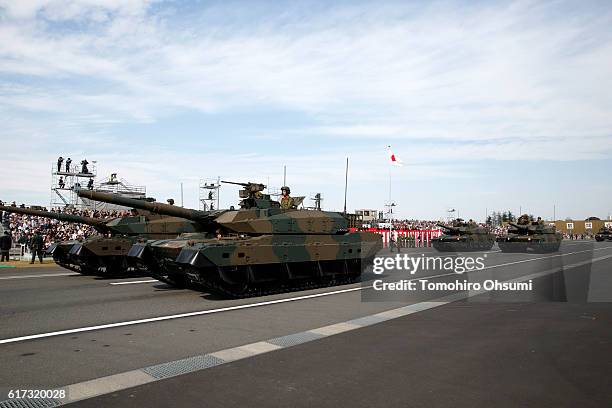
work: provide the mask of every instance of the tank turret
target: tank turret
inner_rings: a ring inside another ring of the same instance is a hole
[[[461,228],[453,226],[449,226],[442,224],[438,223],[435,225],[443,229],[444,229],[450,233],[459,233],[462,231]]]
[[[512,222],[507,223],[514,228],[520,231],[529,231],[530,229],[530,225],[528,224],[519,224]]]
[[[254,183],[232,183],[246,187],[240,191],[241,205],[240,210],[225,210],[203,211],[154,202],[150,202],[124,197],[118,195],[87,190],[78,190],[78,196],[100,201],[145,210],[152,213],[184,218],[199,224],[202,230],[213,231],[220,229],[239,234],[257,235],[270,233],[277,234],[299,233],[304,234],[335,234],[347,232],[348,222],[342,214],[335,212],[311,211],[302,211],[294,209],[283,210],[277,202],[270,200],[269,195],[260,194],[265,185]]]

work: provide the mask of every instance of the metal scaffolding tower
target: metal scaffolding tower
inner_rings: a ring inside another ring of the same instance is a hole
[[[78,196],[75,191],[75,188],[93,188],[97,174],[97,162],[93,160],[91,164],[85,159],[73,164],[69,157],[65,162],[63,160],[52,163],[51,168],[51,194],[50,207],[57,207],[69,206],[76,207],[85,207],[86,205]]]
[[[94,184],[92,188],[99,192],[114,194],[129,198],[140,199],[146,198],[146,187],[139,185],[133,185],[127,182],[125,179],[117,177],[117,173],[113,173],[100,183]],[[87,207],[96,210],[124,210],[126,207],[116,205],[108,203],[104,203],[91,200],[84,198],[80,198]]]
[[[199,195],[200,209],[204,211],[211,210],[219,209],[220,202],[219,201],[219,191],[221,186],[220,181],[220,176],[215,179],[200,179],[199,186]]]

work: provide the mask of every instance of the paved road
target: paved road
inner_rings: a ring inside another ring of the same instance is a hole
[[[481,304],[460,302],[387,322],[201,371],[71,404],[78,408],[143,406],[150,407],[183,406],[230,407],[258,406],[271,407],[495,407],[610,407],[612,399],[612,308],[607,304],[538,303],[524,304]]]
[[[139,368],[285,335],[369,315],[423,299],[405,298],[398,302],[371,302],[359,284],[243,300],[224,300],[202,292],[174,289],[158,282],[147,282],[118,285],[113,284],[147,280],[143,278],[112,280],[76,275],[53,276],[67,272],[57,267],[31,270],[5,270],[0,272],[0,347],[4,369],[0,374],[0,384],[10,387],[57,387]],[[509,279],[580,263],[585,264],[559,277],[553,283],[553,278],[540,279],[537,290],[525,297],[509,299],[500,294],[470,298],[469,306],[488,311],[492,302],[562,300],[575,302],[596,301],[610,301],[612,260],[606,259],[590,264],[589,260],[612,255],[612,246],[608,243],[564,243],[561,254],[541,255],[488,253],[486,266],[491,268],[469,277],[476,280],[488,276]],[[294,298],[338,291],[346,291],[332,295],[300,299]],[[137,320],[169,317],[173,319],[133,324]],[[30,339],[19,337],[45,334],[52,333],[49,337]],[[101,324],[110,325],[103,329],[82,331]],[[200,315],[183,317],[178,314],[204,312]],[[370,274],[365,280],[370,282],[376,277]],[[460,323],[450,325],[461,331]],[[282,303],[259,304],[276,300]],[[557,286],[560,277],[564,287]],[[423,253],[412,250],[413,255]],[[66,334],[56,333],[68,329]]]

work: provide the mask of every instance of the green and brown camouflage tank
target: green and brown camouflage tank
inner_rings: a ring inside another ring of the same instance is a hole
[[[106,220],[61,213],[38,210],[30,208],[8,207],[2,207],[5,211],[59,220],[63,222],[84,224],[92,226],[99,234],[83,240],[73,240],[54,243],[47,248],[46,252],[52,255],[56,263],[65,268],[85,274],[104,274],[123,275],[127,273],[139,273],[143,271],[130,265],[127,261],[127,254],[132,246],[141,237],[158,238],[164,238],[175,237],[184,232],[198,231],[199,224],[181,218],[161,215],[144,211],[133,211],[132,215]]]
[[[231,297],[241,297],[306,288],[340,284],[354,281],[359,278],[363,262],[369,262],[382,247],[381,235],[368,232],[349,232],[347,218],[341,213],[316,210],[290,209],[281,209],[279,203],[271,200],[269,195],[263,193],[265,185],[254,183],[239,183],[242,187],[240,209],[209,212],[183,209],[182,215],[193,221],[201,223],[208,229],[206,233],[194,234],[184,234],[176,239],[142,242],[135,245],[130,252],[130,256],[145,262],[150,270],[156,270],[155,277],[171,284],[180,285],[196,284]],[[158,207],[150,210],[166,215],[167,208]],[[131,203],[142,207],[142,203]]]
[[[486,228],[478,225],[473,222],[466,222],[462,219],[458,218],[452,222],[451,226],[440,224],[436,224],[440,227],[444,229],[444,233],[440,236],[432,240],[432,246],[439,251],[446,252],[473,251],[486,251],[491,249],[495,242],[495,235]]]
[[[510,227],[506,236],[501,236],[496,239],[499,247],[502,252],[525,252],[548,253],[558,251],[563,238],[561,234],[557,232],[554,225],[547,225],[539,219],[533,222],[528,215],[524,214],[518,219],[516,223],[509,223]]]
[[[595,234],[595,237],[594,237],[597,242],[608,241],[612,241],[612,229],[609,228],[604,226],[605,227],[601,227],[599,231]]]

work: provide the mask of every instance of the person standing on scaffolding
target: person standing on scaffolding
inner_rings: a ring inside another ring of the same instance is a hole
[[[67,158],[66,161],[66,165],[65,169],[66,167],[66,172],[69,173],[70,171],[70,165],[72,161],[71,158]]]
[[[61,167],[64,160],[62,156],[60,156],[57,161],[57,172],[60,172],[61,171]]]

